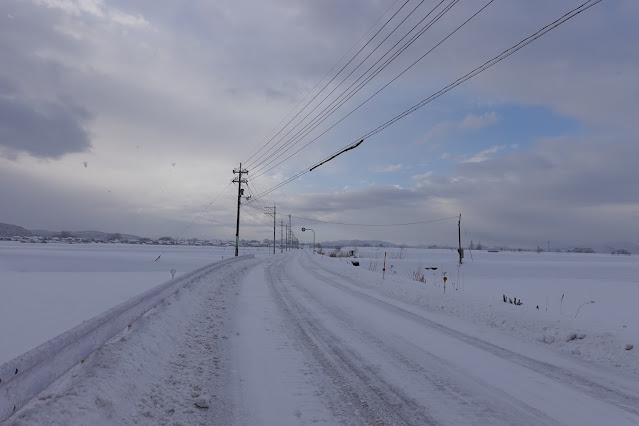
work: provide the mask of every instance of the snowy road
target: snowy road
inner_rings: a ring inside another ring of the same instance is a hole
[[[639,420],[639,386],[637,382],[623,379],[608,371],[594,371],[553,354],[491,332],[459,324],[451,319],[369,293],[350,279],[326,269],[305,252],[296,254],[257,266],[244,283],[240,327],[247,335],[238,367],[250,423],[271,424],[310,423],[323,420],[328,423],[367,424],[637,424]]]
[[[94,420],[108,424],[254,424],[277,425],[322,423],[327,424],[387,424],[410,425],[439,424],[615,424],[639,424],[639,380],[602,367],[582,364],[537,345],[525,343],[494,330],[467,323],[459,319],[381,296],[348,276],[329,270],[309,253],[298,251],[259,261],[245,261],[180,292],[178,300],[149,317],[127,339],[111,344],[94,354],[83,370],[74,370],[9,420],[18,424],[81,424]]]

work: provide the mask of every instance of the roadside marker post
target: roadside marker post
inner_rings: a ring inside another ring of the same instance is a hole
[[[383,280],[385,280],[385,270],[386,270],[385,266],[386,256],[386,251],[384,257],[383,272]]]

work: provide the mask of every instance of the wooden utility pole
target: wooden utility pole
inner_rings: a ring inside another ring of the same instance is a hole
[[[280,244],[281,253],[283,253],[284,249],[283,248],[284,230],[284,222],[282,218],[281,220],[281,228],[280,226],[281,231]]]
[[[463,261],[464,254],[463,249],[461,245],[461,214],[460,212],[458,223],[458,236],[459,246],[458,250],[459,256],[459,265],[462,265]]]
[[[272,215],[274,220],[273,235],[273,254],[275,254],[276,230],[276,208],[275,204],[272,208],[270,207],[265,207],[266,211],[265,214],[270,215]],[[269,210],[272,209],[272,212]]]
[[[247,183],[247,179],[242,179],[242,174],[248,174],[248,170],[242,169],[241,162],[239,169],[234,169],[233,172],[235,174],[239,174],[237,178],[233,180],[234,183],[238,183],[238,188],[237,211],[236,235],[235,248],[235,256],[237,257],[239,253],[239,236],[240,216],[241,198],[243,195],[242,183]]]

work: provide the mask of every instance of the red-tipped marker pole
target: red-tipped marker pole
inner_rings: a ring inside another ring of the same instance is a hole
[[[383,279],[385,279],[385,265],[386,255],[386,251],[385,253],[384,259],[383,270]]]

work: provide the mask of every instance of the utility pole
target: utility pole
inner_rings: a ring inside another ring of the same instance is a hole
[[[285,233],[286,239],[285,246],[285,250],[288,251],[289,249],[289,232],[288,225],[285,225],[286,230]]]
[[[233,180],[234,183],[238,183],[238,189],[237,212],[236,237],[235,246],[235,256],[237,257],[239,253],[239,234],[240,218],[240,214],[241,198],[243,195],[242,183],[247,183],[247,178],[242,179],[242,174],[248,174],[248,170],[242,168],[241,162],[239,169],[234,169],[233,172],[235,174],[239,174],[237,178]]]
[[[283,243],[284,233],[283,235],[284,229],[284,222],[282,218],[281,221],[280,231],[281,229],[280,245],[281,253],[283,253]]]
[[[464,254],[463,250],[461,246],[461,214],[460,212],[458,223],[458,234],[459,246],[458,250],[459,256],[459,265],[462,265],[463,261]]]
[[[292,234],[292,229],[291,216],[289,213],[289,223],[288,227],[289,233],[289,239],[290,249],[294,248],[293,247]]]
[[[276,232],[276,207],[275,205],[272,207],[265,207],[266,211],[265,214],[268,215],[272,215],[274,220],[274,226],[273,230],[274,234],[273,239],[273,254],[275,254],[275,250]],[[268,210],[272,208],[272,212]]]

